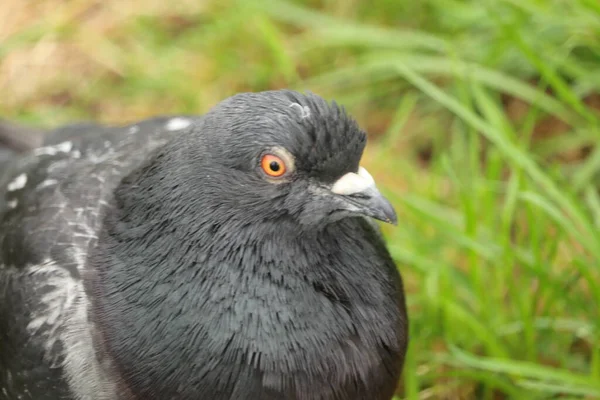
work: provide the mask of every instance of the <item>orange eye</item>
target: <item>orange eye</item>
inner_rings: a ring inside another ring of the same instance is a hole
[[[267,154],[262,157],[261,163],[261,167],[266,174],[271,177],[275,178],[280,177],[285,174],[286,170],[286,166],[284,161],[281,158],[271,154]]]

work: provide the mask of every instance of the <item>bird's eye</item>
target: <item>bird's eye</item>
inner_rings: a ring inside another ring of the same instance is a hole
[[[271,154],[267,154],[262,157],[261,162],[261,167],[264,172],[270,177],[277,178],[283,176],[286,172],[287,168],[285,162],[279,157]]]

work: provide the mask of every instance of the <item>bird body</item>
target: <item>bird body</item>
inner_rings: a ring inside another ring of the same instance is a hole
[[[375,224],[364,216],[394,221],[393,209],[377,191],[371,177],[358,166],[367,137],[340,108],[314,95],[285,91],[239,94],[221,103],[203,117],[164,117],[116,129],[90,124],[69,126],[48,136],[50,143],[9,161],[0,174],[0,399],[134,400],[143,399],[255,399],[276,400],[391,399],[402,368],[407,341],[407,321],[402,282]]]

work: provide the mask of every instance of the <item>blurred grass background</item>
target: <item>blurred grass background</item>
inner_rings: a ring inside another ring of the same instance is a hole
[[[238,1],[78,0],[3,0],[0,10],[0,115],[4,118],[42,126],[89,119],[118,124],[159,114],[203,112],[222,99],[239,91],[254,91],[286,87],[312,91],[345,104],[372,137],[364,162],[399,209],[400,227],[385,230],[392,252],[405,279],[411,318],[411,346],[397,398],[413,399],[600,399],[600,128],[600,3],[596,0],[370,0]]]

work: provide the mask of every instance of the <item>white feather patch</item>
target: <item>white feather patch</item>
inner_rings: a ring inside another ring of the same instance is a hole
[[[33,154],[37,156],[44,155],[55,155],[60,152],[67,153],[71,151],[73,147],[73,143],[70,141],[66,141],[56,145],[43,147],[33,150]]]
[[[166,129],[170,131],[182,130],[190,126],[192,122],[188,119],[182,118],[176,117],[178,118],[173,118],[168,121],[165,126]]]
[[[303,106],[298,103],[291,103],[289,108],[294,108],[299,114],[302,119],[308,118],[311,114],[310,109],[308,106]]]
[[[56,368],[58,359],[54,349],[57,342],[62,343],[64,350],[64,372],[76,400],[87,400],[91,399],[106,400],[112,400],[116,398],[117,389],[115,385],[116,379],[110,375],[112,369],[110,365],[101,364],[97,358],[91,332],[93,328],[88,316],[89,302],[85,293],[81,280],[75,278],[65,269],[59,266],[53,260],[47,259],[41,264],[27,267],[27,272],[39,291],[44,293],[40,300],[40,306],[32,312],[31,320],[27,326],[29,334],[44,338],[44,345],[49,362]]]
[[[21,189],[26,186],[27,180],[27,174],[23,173],[19,175],[8,184],[7,189],[9,191],[13,191]]]
[[[42,182],[36,187],[36,190],[39,190],[47,187],[56,185],[59,182],[55,179],[47,179]]]

